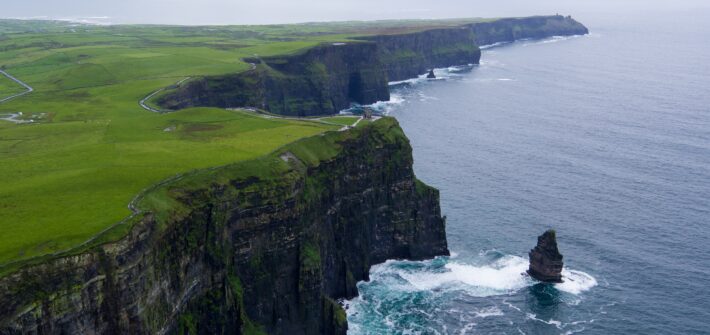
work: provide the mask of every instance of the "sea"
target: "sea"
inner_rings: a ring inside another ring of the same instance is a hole
[[[710,101],[710,12],[688,10],[676,12],[595,13],[577,18],[591,29],[590,35],[530,40],[484,47],[481,64],[436,69],[437,80],[419,78],[391,84],[392,100],[372,105],[379,112],[397,118],[412,143],[417,177],[440,190],[442,210],[447,219],[447,234],[451,256],[420,262],[393,260],[372,267],[370,281],[358,283],[359,297],[343,302],[352,334],[710,334]],[[555,229],[565,264],[562,284],[541,284],[527,277],[528,253],[544,230]]]

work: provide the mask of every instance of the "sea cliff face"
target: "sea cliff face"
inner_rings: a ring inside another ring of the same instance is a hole
[[[469,27],[456,27],[454,28],[428,30],[414,33],[372,36],[361,37],[362,39],[375,42],[378,47],[378,55],[387,72],[388,81],[398,81],[413,78],[432,69],[455,65],[478,64],[481,56],[480,50],[476,44],[475,36]]]
[[[345,334],[347,323],[344,312],[334,299],[356,296],[356,281],[368,279],[369,266],[393,258],[423,259],[448,254],[444,221],[440,212],[438,191],[419,182],[413,174],[411,147],[395,120],[387,118],[345,132],[333,132],[297,142],[259,160],[199,172],[163,185],[147,194],[140,206],[147,212],[124,239],[97,247],[79,255],[57,259],[22,269],[0,279],[0,333],[76,334],[101,333],[159,334],[163,333],[196,334]]]
[[[160,99],[159,104],[167,109],[177,109],[194,106],[237,107],[256,107],[278,114],[294,116],[319,115],[334,114],[349,107],[352,102],[364,104],[382,100],[389,100],[389,91],[387,87],[387,78],[382,64],[377,56],[377,45],[367,42],[322,44],[295,55],[257,59],[253,59],[254,69],[245,73],[202,78],[188,83],[185,87]]]
[[[521,39],[588,34],[587,28],[571,18],[557,15],[493,20],[446,28],[431,29],[407,33],[357,37],[363,42],[341,43],[325,43],[295,55],[252,60],[255,68],[245,73],[205,77],[191,82],[158,100],[161,107],[173,110],[192,106],[237,107],[257,107],[277,114],[297,116],[325,115],[334,114],[350,107],[351,103],[368,104],[389,99],[388,81],[397,81],[415,77],[430,69],[457,65],[478,64],[481,56],[479,46],[513,41]]]
[[[554,15],[556,16],[540,16],[520,18],[509,18],[471,24],[468,26],[474,34],[476,43],[480,46],[489,45],[499,43],[511,42],[523,39],[540,39],[555,36],[561,36],[584,35],[589,33],[588,29],[582,24],[568,16]]]

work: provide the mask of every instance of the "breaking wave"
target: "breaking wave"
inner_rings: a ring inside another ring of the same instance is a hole
[[[394,261],[388,261],[372,268],[371,273],[373,280],[380,280],[389,277],[394,277],[399,284],[395,286],[400,290],[417,291],[462,290],[470,295],[480,297],[510,293],[538,283],[525,274],[529,264],[527,259],[518,256],[506,255],[488,264],[478,265],[473,265],[445,258],[422,262]],[[576,295],[588,290],[597,285],[596,279],[588,274],[577,270],[563,269],[563,283],[553,285],[557,290]]]
[[[466,333],[471,331],[486,319],[507,320],[517,315],[564,331],[574,324],[566,323],[527,312],[506,299],[527,288],[533,292],[539,289],[538,282],[532,279],[526,273],[529,262],[523,257],[492,252],[483,254],[467,263],[456,257],[440,257],[432,260],[415,262],[391,260],[373,267],[370,272],[372,279],[368,282],[360,282],[357,287],[361,295],[351,300],[341,301],[346,308],[351,327],[351,334],[394,334],[391,329],[397,329],[396,334],[409,333],[416,334],[441,333],[441,330],[448,329],[445,333]],[[547,286],[543,290],[553,289],[560,295],[562,303],[575,303],[580,299],[579,294],[594,287],[597,283],[593,276],[577,270],[563,269],[564,283]],[[466,301],[477,301],[478,306],[483,301],[488,301],[488,306],[476,307],[460,304]]]
[[[431,79],[427,78],[427,73],[419,75],[418,77],[400,81],[389,82],[388,84],[392,89],[389,101],[380,101],[367,105],[352,104],[349,108],[342,111],[339,113],[348,115],[355,114],[361,114],[365,108],[370,109],[376,114],[387,115],[396,107],[403,104],[406,101],[405,96],[406,92],[400,89],[412,87],[425,83],[435,81],[443,81],[452,79],[462,77],[462,74],[472,69],[475,64],[470,64],[459,66],[453,66],[445,68],[436,68],[434,71],[436,78]],[[421,93],[417,95],[420,101],[435,99],[435,98],[423,95]]]
[[[523,42],[522,46],[538,45],[543,44],[557,43],[558,42],[569,40],[581,37],[584,35],[572,35],[570,36],[554,36],[547,38],[539,40],[530,40]]]

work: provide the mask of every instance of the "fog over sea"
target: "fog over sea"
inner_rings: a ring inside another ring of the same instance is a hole
[[[576,17],[591,29],[591,36],[525,41],[485,49],[480,66],[437,69],[438,80],[419,79],[393,84],[393,100],[374,107],[398,119],[414,147],[415,170],[419,178],[440,190],[452,256],[421,262],[391,261],[373,268],[370,282],[358,284],[361,296],[347,302],[351,334],[708,334],[710,326],[710,93],[710,12],[703,10],[605,14]],[[565,255],[565,284],[541,285],[520,274],[527,270],[527,252],[536,244],[536,237],[548,228],[556,228],[560,250]]]

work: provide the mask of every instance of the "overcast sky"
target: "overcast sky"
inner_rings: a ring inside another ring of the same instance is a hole
[[[652,9],[658,11],[678,9],[691,11],[699,8],[710,9],[710,0],[2,0],[2,9],[0,17],[82,19],[107,23],[213,24],[255,24],[321,21],[420,18],[484,17],[517,16],[558,13],[579,16]]]

